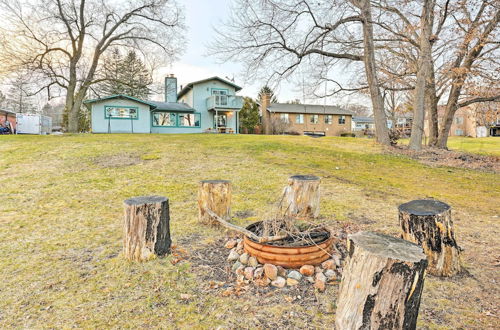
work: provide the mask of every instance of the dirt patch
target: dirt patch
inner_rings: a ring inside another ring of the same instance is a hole
[[[139,155],[130,153],[118,153],[120,154],[109,155],[105,155],[94,158],[93,162],[97,165],[103,168],[114,168],[125,167],[135,165],[141,163],[142,159]]]
[[[419,151],[410,150],[405,146],[394,146],[386,149],[388,153],[404,155],[417,160],[424,164],[432,166],[445,166],[470,169],[487,171],[489,172],[500,173],[500,157],[480,155],[434,148],[426,147]]]

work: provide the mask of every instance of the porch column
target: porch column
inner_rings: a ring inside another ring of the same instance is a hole
[[[216,133],[219,133],[218,128],[218,111],[219,110],[215,109],[215,119],[214,117],[215,123],[215,127]]]

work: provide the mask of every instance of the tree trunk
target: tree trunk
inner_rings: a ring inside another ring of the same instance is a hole
[[[363,30],[364,52],[364,62],[366,75],[372,102],[375,126],[375,133],[377,142],[386,145],[390,145],[389,136],[383,98],[380,89],[377,74],[377,70],[375,58],[375,48],[373,38],[373,28],[371,10],[371,5],[369,0],[354,1],[354,3],[361,11],[361,14],[363,18]]]
[[[402,238],[422,246],[429,262],[428,273],[438,276],[451,276],[457,274],[460,270],[460,251],[455,239],[450,205],[434,200],[415,200],[399,206],[399,220],[402,231]]]
[[[429,78],[429,83],[426,89],[426,106],[428,113],[429,138],[428,145],[430,146],[436,146],[438,137],[438,107],[437,109],[438,99],[436,89],[434,69],[434,64],[432,60],[431,64],[431,68]]]
[[[143,261],[148,260],[157,256],[162,256],[169,252],[171,243],[169,222],[170,220],[168,198],[159,196],[148,196],[128,199],[124,201],[125,214],[124,221],[124,232],[123,249],[125,258],[135,261]]]
[[[282,215],[300,219],[309,219],[318,217],[320,209],[320,177],[309,175],[296,175],[288,178],[288,184],[285,188],[283,194],[283,198],[280,206]]]
[[[422,140],[424,128],[426,97],[425,97],[431,70],[432,56],[432,50],[430,42],[430,38],[432,33],[433,11],[434,0],[425,0],[422,9],[422,13],[420,23],[419,57],[417,65],[417,79],[414,94],[414,108],[412,122],[411,134],[409,144],[409,148],[415,150],[420,150],[422,147]]]
[[[218,219],[211,215],[211,212],[225,220],[230,219],[231,215],[231,182],[226,180],[205,180],[200,182],[198,196],[199,222],[210,225],[219,225]]]
[[[370,232],[359,232],[348,236],[347,244],[348,256],[343,272],[342,279],[339,290],[335,323],[337,329],[415,329],[424,281],[425,270],[427,263],[425,255],[420,247],[404,240],[381,234]]]

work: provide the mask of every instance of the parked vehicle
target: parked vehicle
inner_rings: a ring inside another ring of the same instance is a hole
[[[43,135],[50,134],[52,130],[52,118],[47,116],[36,114],[17,114],[17,134],[32,134]]]

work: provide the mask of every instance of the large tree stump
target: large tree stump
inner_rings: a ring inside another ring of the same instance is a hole
[[[159,196],[147,196],[128,199],[124,201],[124,232],[123,247],[124,255],[127,259],[137,261],[142,261],[150,259],[155,256],[162,256],[169,252],[171,244],[169,221],[170,222],[168,198]]]
[[[315,218],[319,216],[320,206],[320,178],[312,175],[296,175],[290,177],[288,180],[288,185],[284,188],[283,198],[281,202],[281,213],[285,216],[289,216],[301,219]]]
[[[231,202],[231,182],[226,180],[205,180],[200,182],[198,196],[199,221],[205,224],[214,225],[219,225],[219,222],[215,218],[214,214],[225,220],[230,219],[231,209],[230,210]],[[212,212],[207,212],[208,209]]]
[[[373,232],[359,232],[348,236],[347,244],[348,256],[343,272],[338,299],[335,324],[338,330],[355,329],[415,329],[424,281],[425,269],[427,265],[426,257],[421,247],[417,245],[401,239]]]
[[[451,208],[448,204],[435,200],[415,200],[399,206],[399,220],[402,231],[402,238],[422,246],[429,262],[428,273],[438,276],[452,276],[460,271],[460,251],[455,239],[453,224],[451,216]]]

